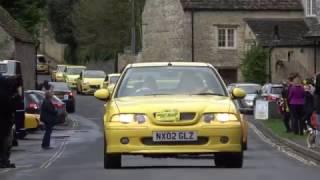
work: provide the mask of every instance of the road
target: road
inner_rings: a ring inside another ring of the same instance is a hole
[[[95,180],[116,179],[123,180],[125,179],[138,180],[144,179],[149,180],[167,180],[171,179],[180,180],[210,180],[215,179],[240,180],[268,180],[272,179],[291,180],[299,179],[318,180],[320,176],[319,167],[309,165],[289,156],[266,143],[256,134],[250,129],[249,142],[249,149],[245,154],[244,168],[240,169],[223,169],[215,168],[213,159],[193,159],[189,158],[179,159],[158,159],[144,158],[137,156],[127,156],[123,158],[123,168],[118,170],[103,170],[103,152],[102,123],[101,119],[103,112],[103,102],[98,101],[90,96],[77,96],[77,112],[70,116],[75,119],[77,126],[73,126],[74,128],[68,138],[55,149],[51,158],[44,156],[37,157],[32,161],[41,161],[38,166],[27,166],[6,172],[0,172],[0,179],[3,180],[71,180],[86,180],[90,179]],[[26,162],[31,160],[25,157]],[[40,150],[39,153],[44,153]]]

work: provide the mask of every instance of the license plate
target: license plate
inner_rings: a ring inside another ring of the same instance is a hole
[[[69,99],[69,95],[64,95],[64,100],[68,100]]]
[[[156,142],[166,142],[183,141],[197,141],[198,139],[197,133],[193,131],[179,131],[177,132],[154,132],[153,135],[153,141]]]
[[[156,113],[156,117],[155,117],[157,121],[167,121],[171,122],[174,121],[178,121],[180,118],[180,113],[178,111],[172,110],[174,111],[167,111]]]

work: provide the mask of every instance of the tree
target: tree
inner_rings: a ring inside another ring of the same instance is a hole
[[[242,61],[241,70],[245,81],[248,82],[263,84],[266,82],[267,75],[266,70],[267,64],[268,54],[266,50],[259,46],[254,46],[247,52],[246,52],[245,56]]]
[[[45,12],[46,0],[0,0],[0,5],[4,8],[30,33],[36,38],[39,34],[40,24],[46,20]]]
[[[66,44],[68,45],[67,52],[68,56],[66,58],[67,61],[71,63],[77,63],[76,55],[76,51],[78,46],[74,35],[75,27],[72,20],[72,13],[74,5],[79,1],[77,0],[48,0],[48,16],[49,22],[53,31],[54,32],[56,41],[60,43]]]
[[[90,59],[102,60],[114,58],[117,53],[122,51],[126,46],[130,45],[131,15],[131,0],[80,0],[78,4],[75,7],[73,14],[73,22],[75,26],[75,36],[77,43],[80,46],[79,59],[83,60]],[[136,11],[135,13],[137,21],[136,20],[137,36],[140,40],[140,32],[139,27],[141,27],[141,15],[144,4],[144,0],[136,0]],[[141,42],[137,40],[137,47],[139,48]]]

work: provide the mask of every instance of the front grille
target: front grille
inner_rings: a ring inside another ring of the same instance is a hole
[[[185,113],[181,113],[180,116],[180,120],[183,121],[193,120],[195,118],[196,114],[197,113],[183,112]]]
[[[90,88],[95,89],[99,89],[101,87],[98,85],[90,85]]]
[[[152,138],[153,137],[145,137],[147,138],[142,138],[141,141],[144,145],[154,146],[169,145],[203,145],[207,144],[209,139],[207,138],[209,137],[198,137],[198,140],[196,141],[182,141],[166,142],[154,142]]]

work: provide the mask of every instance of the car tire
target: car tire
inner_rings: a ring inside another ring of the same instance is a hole
[[[242,168],[243,164],[243,152],[238,152],[240,153],[219,153],[215,154],[215,161],[216,167],[221,168],[223,167],[228,168]]]
[[[121,155],[115,154],[105,154],[104,157],[104,168],[107,169],[116,169],[121,168]]]

